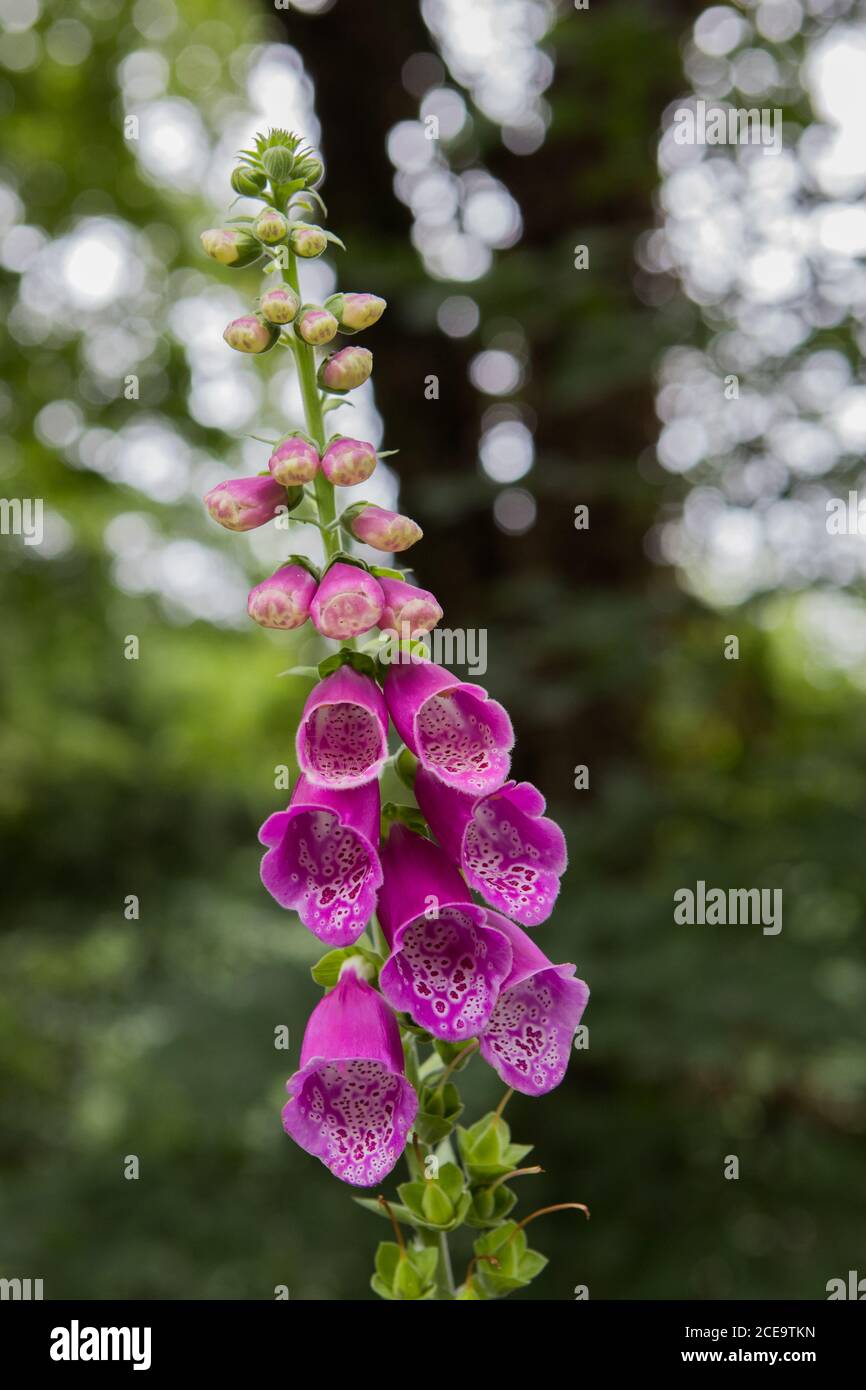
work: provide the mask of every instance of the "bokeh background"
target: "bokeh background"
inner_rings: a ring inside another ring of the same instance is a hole
[[[256,827],[286,796],[275,788],[305,691],[278,673],[311,657],[309,639],[273,638],[245,620],[245,591],[286,549],[271,527],[243,538],[216,531],[198,500],[216,480],[264,467],[267,449],[245,436],[278,433],[299,418],[288,362],[243,361],[221,343],[221,327],[258,292],[258,272],[229,273],[203,261],[197,233],[226,215],[232,154],[261,126],[296,127],[325,153],[330,224],[348,243],[340,285],[385,294],[390,311],[371,334],[375,377],[334,425],[400,450],[378,482],[425,526],[418,576],[442,598],[450,627],[488,627],[490,686],[518,728],[516,773],[539,783],[568,831],[572,862],[544,944],[591,982],[590,1042],[553,1098],[510,1103],[515,1138],[535,1140],[545,1176],[524,1180],[523,1202],[587,1201],[592,1222],[564,1213],[534,1227],[551,1265],[523,1297],[569,1300],[580,1283],[596,1298],[823,1297],[827,1280],[866,1267],[864,874],[866,633],[864,537],[827,534],[826,501],[863,483],[866,309],[866,12],[849,0],[748,0],[711,8],[694,0],[606,0],[581,12],[565,0],[296,0],[284,10],[247,0],[0,0],[0,292],[3,304],[0,493],[46,500],[43,544],[0,536],[3,594],[0,747],[4,922],[0,948],[0,1275],[44,1278],[46,1297],[269,1298],[281,1283],[298,1299],[364,1298],[380,1224],[281,1134],[277,1114],[316,989],[308,975],[317,944],[259,888]],[[673,110],[698,98],[784,112],[784,152],[675,145]],[[722,887],[782,887],[785,929],[675,926],[672,893],[701,879]],[[500,1098],[497,1079],[476,1065],[466,1086],[476,1115]],[[306,269],[311,297],[336,285],[336,256]],[[276,1025],[290,1026],[291,1053],[274,1051]],[[140,1180],[123,1179],[125,1155],[139,1156]],[[739,1181],[722,1177],[729,1154],[740,1157]],[[575,246],[589,247],[590,269],[574,269]],[[573,528],[579,504],[590,506],[589,530]],[[739,661],[722,656],[728,635],[739,636]],[[576,766],[589,767],[589,790],[574,790]]]

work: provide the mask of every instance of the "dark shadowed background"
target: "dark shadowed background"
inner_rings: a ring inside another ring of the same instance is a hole
[[[0,1276],[43,1278],[46,1297],[269,1298],[283,1284],[296,1299],[365,1297],[379,1223],[281,1133],[278,1109],[317,990],[308,975],[318,944],[259,888],[257,825],[286,799],[273,780],[291,754],[303,685],[277,675],[309,654],[308,638],[272,637],[245,620],[245,589],[284,553],[285,538],[217,532],[198,500],[215,481],[265,467],[267,449],[244,436],[278,433],[299,419],[287,362],[232,360],[220,330],[258,291],[258,271],[231,273],[203,260],[197,234],[226,215],[232,154],[258,127],[295,126],[324,151],[329,222],[349,246],[309,283],[383,293],[389,313],[363,340],[375,351],[374,382],[336,422],[400,450],[381,486],[424,526],[416,574],[441,599],[449,628],[487,629],[489,690],[511,710],[518,736],[514,772],[539,784],[568,833],[571,864],[542,944],[590,982],[589,1045],[548,1100],[512,1099],[514,1138],[536,1142],[535,1203],[586,1201],[591,1223],[565,1212],[534,1227],[551,1265],[523,1297],[567,1299],[583,1284],[594,1298],[823,1297],[827,1281],[866,1261],[864,875],[866,628],[863,538],[827,534],[825,501],[857,488],[866,438],[864,231],[866,32],[862,7],[839,0],[777,0],[708,8],[694,0],[606,0],[579,12],[563,0],[305,0],[281,11],[245,0],[0,0],[0,292],[3,302],[0,485],[4,499],[44,498],[44,537],[31,546],[4,521],[0,760],[4,919],[0,950]],[[698,97],[784,113],[785,151],[677,148],[669,134],[673,109]],[[782,888],[784,930],[674,924],[673,893],[702,879],[715,886]],[[475,1115],[499,1101],[500,1083],[476,1063],[466,1083]],[[274,1051],[277,1025],[290,1027],[291,1051]],[[123,1178],[127,1155],[139,1157],[139,1180]],[[589,506],[589,529],[575,530],[575,507]]]

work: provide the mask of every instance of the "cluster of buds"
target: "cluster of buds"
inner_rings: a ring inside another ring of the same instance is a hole
[[[476,1052],[510,1090],[538,1098],[562,1083],[589,992],[573,965],[551,961],[531,934],[553,911],[567,859],[565,840],[535,785],[510,779],[514,734],[508,714],[486,691],[430,661],[421,639],[444,615],[435,595],[409,582],[404,572],[369,563],[351,549],[354,540],[390,554],[409,549],[423,534],[413,520],[363,500],[336,514],[334,489],[364,483],[381,457],[370,442],[324,432],[328,399],[358,387],[371,374],[372,354],[351,344],[315,365],[314,351],[341,333],[358,333],[378,321],[386,302],[375,295],[338,293],[321,305],[301,302],[296,259],[320,254],[334,234],[294,219],[292,204],[318,184],[322,164],[292,136],[276,132],[260,140],[231,178],[235,191],[266,202],[248,230],[205,233],[205,250],[224,265],[250,264],[250,249],[287,248],[288,279],[261,294],[258,313],[230,324],[225,339],[240,351],[262,353],[283,338],[294,353],[305,405],[306,423],[275,442],[263,474],[221,483],[204,498],[211,517],[229,530],[248,531],[282,514],[319,527],[326,553],[322,570],[295,554],[249,592],[248,613],[260,626],[289,632],[310,621],[318,634],[341,645],[319,665],[295,735],[298,778],[288,807],[270,815],[260,829],[263,887],[328,948],[312,973],[327,992],[310,1017],[282,1116],[285,1132],[344,1182],[363,1189],[381,1185],[405,1153],[412,1180],[362,1204],[393,1221],[397,1241],[380,1244],[372,1286],[384,1299],[493,1299],[528,1284],[544,1266],[544,1257],[528,1248],[524,1228],[537,1212],[517,1223],[509,1217],[518,1197],[506,1181],[541,1170],[521,1165],[531,1146],[513,1144],[501,1107],[464,1129],[457,1076]],[[478,1231],[464,1281],[455,1285],[443,1241],[464,1225]],[[389,761],[412,800],[382,806],[380,780]],[[385,644],[396,638],[397,659],[384,660]],[[389,760],[392,729],[403,745]],[[354,639],[379,632],[359,650]]]

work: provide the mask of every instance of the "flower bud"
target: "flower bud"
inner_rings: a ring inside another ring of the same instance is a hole
[[[232,189],[240,195],[253,197],[258,195],[264,187],[267,181],[266,177],[263,173],[245,166],[238,166],[232,172],[230,179]]]
[[[336,394],[343,394],[363,384],[371,375],[373,362],[372,353],[367,349],[350,345],[324,360],[319,368],[318,379],[320,386]]]
[[[392,553],[407,550],[423,536],[421,528],[410,518],[374,505],[368,505],[350,520],[349,529],[356,539],[377,549]]]
[[[382,611],[383,599],[381,587],[376,579],[367,571],[354,564],[346,564],[338,561],[329,568],[322,579],[311,606],[311,615],[314,626],[322,636],[337,639],[346,639],[362,634],[377,624]]]
[[[238,268],[244,267],[259,258],[261,254],[261,247],[247,231],[238,229],[209,229],[201,233],[200,239],[205,253],[222,265]]]
[[[203,500],[212,518],[227,529],[238,532],[252,530],[270,521],[287,502],[286,491],[270,477],[255,476],[225,481],[209,491]]]
[[[293,289],[287,285],[278,285],[266,291],[260,298],[260,306],[263,317],[270,323],[283,325],[292,322],[299,308],[299,298]]]
[[[284,146],[275,146],[265,151],[262,155],[262,164],[273,185],[284,183],[291,178],[294,165],[294,153]]]
[[[264,208],[259,214],[253,225],[253,231],[259,240],[269,245],[275,244],[285,240],[288,230],[288,224],[286,218],[277,210],[270,208]]]
[[[317,580],[303,565],[289,564],[282,567],[251,590],[248,597],[248,615],[263,627],[284,630],[289,630],[299,627],[307,620],[317,587]]]
[[[322,181],[324,174],[324,166],[322,160],[314,156],[305,160],[301,168],[298,172],[298,176],[303,175],[307,188],[317,188]]]
[[[340,293],[329,298],[326,302],[326,307],[337,317],[342,331],[351,333],[363,330],[375,324],[381,317],[388,303],[383,298],[367,293]]]
[[[350,486],[366,481],[374,472],[377,462],[376,451],[371,443],[348,438],[339,438],[330,443],[322,457],[322,470],[329,482],[338,486]]]
[[[433,1180],[427,1180],[424,1185],[422,1200],[422,1212],[426,1221],[433,1225],[442,1226],[447,1225],[452,1219],[454,1215],[454,1206],[449,1197],[438,1182]]]
[[[403,640],[431,631],[443,617],[443,610],[432,593],[402,581],[382,576],[379,580],[385,597],[385,605],[379,624],[381,630],[395,632]]]
[[[290,242],[292,250],[298,255],[304,258],[312,258],[320,256],[327,247],[327,238],[320,227],[309,224],[297,224],[291,233]]]
[[[295,327],[298,334],[307,343],[314,346],[320,346],[332,340],[336,334],[339,326],[336,318],[325,308],[315,305],[306,305],[302,309],[297,319]]]
[[[263,321],[254,315],[247,315],[233,321],[224,329],[223,337],[226,343],[235,350],[246,353],[256,354],[263,353],[273,348],[280,335],[279,328]]]
[[[275,480],[284,486],[292,486],[309,482],[314,479],[319,468],[319,456],[315,448],[301,437],[291,437],[279,444],[268,460],[268,467]]]

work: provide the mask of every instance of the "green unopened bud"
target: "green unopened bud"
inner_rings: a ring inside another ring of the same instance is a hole
[[[288,224],[285,217],[275,209],[266,208],[261,211],[253,225],[253,230],[259,240],[269,245],[275,244],[285,240],[288,230]]]
[[[324,176],[324,167],[321,159],[313,156],[304,159],[301,165],[295,171],[295,177],[304,177],[305,185],[309,188],[317,188]]]
[[[260,306],[263,317],[273,324],[286,324],[292,322],[298,312],[299,300],[294,290],[289,285],[278,285],[262,294],[260,301]]]
[[[261,248],[257,241],[245,230],[229,228],[227,229],[209,229],[201,233],[200,240],[205,253],[222,265],[238,268],[251,264],[261,256]]]
[[[290,244],[294,252],[303,258],[314,258],[320,256],[327,247],[327,239],[323,231],[320,227],[310,224],[299,224],[291,231]]]
[[[266,150],[262,156],[262,165],[272,184],[278,185],[289,181],[292,176],[294,165],[294,156],[288,148],[278,146]]]
[[[422,1211],[425,1219],[434,1225],[444,1225],[451,1221],[454,1215],[454,1205],[437,1181],[430,1180],[425,1182],[422,1200]]]
[[[244,166],[238,166],[232,172],[230,178],[231,186],[236,193],[246,196],[255,196],[259,194],[267,182],[266,176],[260,172]]]

